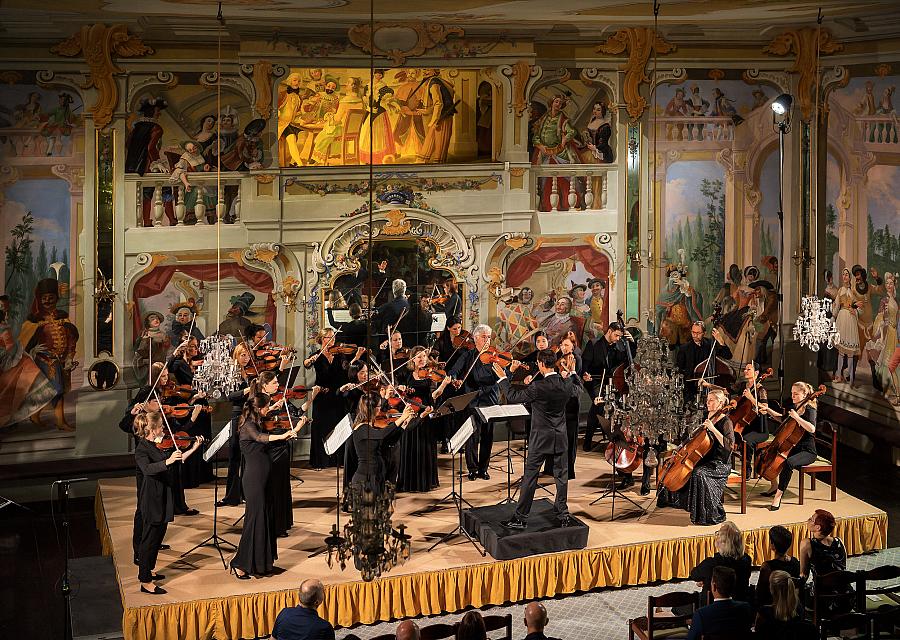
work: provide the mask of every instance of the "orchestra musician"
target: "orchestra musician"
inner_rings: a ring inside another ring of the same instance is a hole
[[[362,316],[362,309],[359,303],[355,302],[350,303],[348,307],[348,311],[351,318],[350,322],[340,322],[335,320],[331,302],[327,300],[324,304],[329,325],[333,326],[337,331],[336,341],[339,343],[345,343],[363,347],[368,347],[368,323]]]
[[[463,335],[462,323],[460,317],[449,317],[444,328],[438,335],[432,347],[432,354],[436,356],[440,367],[446,371],[450,370],[465,349],[459,345]],[[437,419],[437,424],[433,427],[437,432],[441,444],[440,453],[449,453],[449,436],[456,431],[462,423],[460,414],[455,413]],[[456,389],[450,384],[446,389],[442,397],[437,400],[436,406],[440,406],[445,401],[456,394]],[[472,347],[471,338],[464,343]],[[456,339],[457,344],[453,345]]]
[[[579,421],[580,404],[578,394],[569,398],[565,406],[567,439],[568,479],[575,479],[575,462],[577,450],[577,440]],[[583,362],[580,354],[575,351],[576,348],[572,338],[567,336],[560,343],[560,347],[557,353],[557,370],[564,368],[572,372],[574,381],[581,387],[581,376],[583,372]],[[552,460],[549,467],[552,473]]]
[[[767,414],[761,410],[763,405],[767,405],[768,398],[766,389],[758,381],[760,372],[758,364],[753,360],[744,365],[743,370],[744,381],[743,388],[739,390],[740,395],[752,404],[757,414],[751,422],[742,429],[741,436],[748,446],[749,453],[756,453],[760,444],[768,440],[768,425]],[[752,456],[748,454],[748,459],[745,463],[748,478],[752,469]],[[699,382],[703,387],[711,386],[708,382],[704,380]]]
[[[607,420],[602,415],[602,403],[598,403],[597,399],[611,381],[613,371],[621,364],[627,361],[627,354],[616,346],[624,335],[624,328],[619,322],[610,322],[603,335],[585,345],[582,357],[584,369],[582,376],[587,391],[592,400],[589,409],[583,444],[584,451],[590,451],[593,446],[593,437],[598,424],[608,439],[612,437],[611,429]]]
[[[339,394],[343,400],[347,411],[351,415],[351,420],[355,420],[355,415],[358,408],[360,399],[377,385],[375,379],[370,379],[370,373],[367,364],[362,360],[356,360],[349,365],[347,373],[349,381],[340,387]],[[344,498],[342,502],[342,509],[346,512],[350,511],[349,496],[349,489],[352,478],[358,466],[358,460],[355,448],[347,445],[344,449],[344,473],[343,482]]]
[[[682,344],[677,350],[675,360],[676,366],[685,378],[684,391],[684,398],[686,404],[694,400],[698,392],[698,382],[692,379],[697,377],[695,370],[698,365],[710,358],[712,352],[713,340],[705,336],[704,325],[702,321],[695,321],[691,327],[691,341]],[[724,343],[724,339],[719,329],[714,327],[711,334],[717,343],[714,356],[728,359],[732,357],[732,352]],[[711,367],[710,373],[715,374],[715,369]]]
[[[451,276],[442,281],[442,286],[445,300],[442,302],[436,302],[433,306],[435,311],[444,313],[449,322],[449,318],[460,317],[462,312],[462,300],[458,290],[458,284],[455,278]]]
[[[433,324],[433,313],[431,300],[428,296],[420,295],[417,304],[412,304],[408,313],[400,320],[398,329],[404,336],[408,344],[419,345],[429,345],[433,342],[431,329]]]
[[[264,393],[257,393],[250,396],[243,409],[238,427],[240,443],[245,464],[242,481],[245,500],[245,516],[240,540],[237,550],[230,563],[231,571],[238,579],[249,579],[250,575],[258,577],[268,575],[272,572],[277,555],[276,534],[271,515],[271,506],[267,498],[272,463],[267,444],[296,437],[297,433],[307,421],[306,417],[301,418],[293,428],[279,434],[266,433],[262,424],[270,410],[270,396]]]
[[[317,470],[337,465],[339,459],[336,454],[329,456],[324,449],[325,438],[344,416],[344,406],[338,395],[339,388],[347,382],[346,370],[349,363],[345,355],[333,352],[332,348],[335,343],[335,331],[331,328],[327,328],[320,332],[316,341],[321,348],[304,360],[303,364],[306,369],[314,368],[315,380],[312,395],[312,415],[313,419],[310,442],[310,465]],[[357,350],[354,360],[359,358],[361,352]]]
[[[378,333],[380,336],[387,337],[388,327],[395,328],[401,316],[409,312],[410,306],[406,296],[407,285],[405,281],[401,279],[394,279],[391,287],[392,297],[391,301],[383,304],[376,309],[376,316],[378,323]]]
[[[466,464],[470,481],[478,478],[489,480],[488,468],[493,442],[493,426],[488,422],[482,421],[475,409],[479,407],[493,406],[499,403],[499,388],[497,384],[497,377],[492,367],[481,362],[479,356],[491,346],[492,330],[488,325],[480,324],[471,331],[474,342],[474,348],[465,351],[448,372],[457,388],[462,388],[463,393],[478,392],[469,405],[468,412],[473,418],[474,432],[466,444]]]
[[[659,507],[676,507],[690,512],[691,522],[698,525],[713,525],[725,521],[725,513],[723,505],[725,488],[730,471],[730,460],[735,438],[732,422],[726,413],[720,412],[727,403],[727,394],[720,389],[712,389],[706,399],[708,416],[699,427],[706,430],[711,440],[711,450],[694,467],[687,484],[678,492],[671,492],[664,487],[659,487],[657,502]],[[718,416],[714,424],[710,418]]]
[[[804,431],[802,438],[790,451],[782,467],[777,483],[773,481],[769,490],[761,494],[774,499],[769,507],[769,511],[777,511],[780,507],[782,496],[790,481],[794,470],[810,464],[817,459],[816,445],[814,436],[817,420],[817,403],[814,398],[808,401],[801,415],[793,408],[800,404],[813,390],[811,385],[803,381],[798,381],[791,386],[791,402],[786,404],[785,408],[789,417],[794,419]],[[767,405],[760,404],[762,412],[775,419],[780,420],[785,417]]]
[[[577,397],[578,385],[568,369],[558,373],[556,369],[557,357],[553,351],[546,349],[539,352],[536,361],[541,378],[527,377],[523,388],[517,389],[512,387],[503,368],[497,363],[493,363],[493,372],[497,376],[500,389],[509,403],[526,403],[531,407],[532,425],[527,456],[521,486],[521,493],[513,518],[500,524],[508,529],[525,530],[537,483],[538,474],[546,459],[552,458],[556,491],[554,508],[561,527],[568,527],[571,523],[567,502],[568,464],[568,437],[566,429],[566,405],[571,398]],[[508,368],[513,373],[521,364],[514,360]]]
[[[401,332],[395,329],[392,333],[389,341],[385,340],[379,346],[379,353],[377,359],[378,365],[390,377],[392,371],[409,358],[409,350],[403,347],[404,340]]]
[[[176,446],[171,451],[157,446],[162,443],[164,432],[163,416],[158,412],[144,413],[137,416],[134,422],[138,439],[135,450],[135,462],[142,478],[142,484],[139,491],[138,508],[141,518],[141,531],[137,557],[139,570],[138,575],[141,592],[156,595],[165,594],[166,590],[156,585],[153,581],[164,579],[163,575],[154,573],[155,564],[165,535],[168,523],[174,520],[175,504],[172,487],[172,477],[177,474],[170,471],[170,466],[188,459],[195,453],[203,442],[203,437],[196,437],[189,449],[181,450]]]
[[[270,440],[266,448],[271,461],[271,466],[266,491],[269,512],[271,516],[271,525],[276,537],[287,537],[289,529],[293,526],[293,506],[290,481],[291,441]],[[285,430],[300,423],[299,416],[293,419],[296,409],[282,396],[278,401],[271,401],[272,396],[280,389],[279,380],[273,371],[264,371],[250,384],[249,398],[263,393],[271,399],[266,415],[267,419],[277,418],[276,427]],[[292,419],[288,419],[283,413],[291,412]]]
[[[244,343],[240,343],[232,350],[232,357],[240,372],[241,380],[236,390],[226,398],[232,403],[231,428],[229,439],[229,461],[227,475],[225,496],[217,503],[217,507],[232,506],[238,506],[242,498],[242,492],[240,478],[240,470],[242,466],[242,459],[240,451],[238,425],[243,406],[250,394],[250,379],[258,374],[252,371],[250,348]]]
[[[361,489],[368,483],[372,490],[379,494],[386,487],[387,483],[395,484],[396,480],[391,471],[391,448],[395,446],[404,432],[419,423],[415,416],[416,408],[408,404],[396,419],[380,428],[376,425],[377,415],[383,406],[384,396],[390,389],[382,385],[380,392],[368,392],[359,399],[354,421],[351,442],[358,460],[358,464],[350,482]]]

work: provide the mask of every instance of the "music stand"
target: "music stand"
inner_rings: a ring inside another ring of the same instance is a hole
[[[436,541],[428,550],[429,552],[435,549],[439,544],[444,543],[459,535],[465,537],[481,555],[485,556],[486,552],[472,536],[463,527],[462,505],[464,501],[471,509],[472,505],[464,500],[462,493],[463,480],[461,475],[459,479],[460,487],[459,495],[455,491],[455,484],[450,495],[454,495],[454,500],[458,513],[458,519],[456,527]],[[460,466],[462,466],[462,451],[465,445],[474,433],[473,419],[471,415],[450,439],[450,450],[454,460],[456,455],[460,455]],[[454,473],[450,480],[455,483],[455,463],[454,466]]]
[[[214,476],[214,511],[212,535],[179,556],[183,558],[195,550],[205,546],[214,546],[218,552],[224,566],[227,571],[228,567],[220,545],[227,545],[233,549],[237,549],[235,545],[218,535],[217,530],[218,495],[219,475],[219,460],[216,455],[221,448],[229,439],[231,432],[233,419],[225,425],[211,442],[207,445],[203,454],[203,459],[207,462],[214,458],[215,471]]]
[[[627,447],[624,446],[620,447],[617,440],[615,432],[611,439],[614,454],[612,466],[613,471],[611,485],[597,498],[590,503],[591,506],[606,498],[611,498],[611,512],[610,521],[615,520],[615,502],[617,497],[630,503],[638,510],[645,513],[646,509],[619,490],[617,483],[617,468],[615,462],[618,458],[619,453]],[[622,437],[620,431],[619,436],[620,442]]]
[[[353,432],[350,414],[347,414],[335,427],[325,440],[324,447],[327,454],[332,455],[336,453],[345,442],[349,439]],[[341,497],[340,464],[336,464],[336,523],[334,531],[339,533],[340,529]],[[326,552],[331,548],[342,544],[344,540],[339,534],[335,536],[329,535],[325,537],[325,547],[317,550],[310,554],[308,558],[314,557]]]
[[[512,404],[508,405],[498,405],[476,408],[476,411],[484,422],[490,425],[499,421],[503,420],[507,421],[507,445],[506,450],[507,466],[506,470],[507,478],[507,497],[498,504],[505,504],[515,502],[512,496],[512,460],[511,439],[511,430],[508,423],[509,418],[521,417],[530,415],[528,410],[521,404]]]
[[[474,398],[478,395],[477,391],[463,394],[449,398],[432,414],[432,418],[437,418],[454,415],[466,409]],[[472,508],[473,505],[463,499],[460,493],[456,493],[456,459],[455,455],[451,453],[451,492],[446,495],[434,503],[413,513],[415,515],[427,513],[436,510],[439,506],[448,501],[451,501],[455,504],[460,501]],[[462,473],[462,464],[460,464],[460,476]]]

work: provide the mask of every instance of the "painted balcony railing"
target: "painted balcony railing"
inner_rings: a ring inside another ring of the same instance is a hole
[[[549,212],[576,210],[581,211],[600,210],[606,208],[608,200],[608,185],[610,175],[615,173],[611,169],[592,165],[585,166],[577,165],[544,165],[531,168],[532,182],[532,192],[535,198],[534,208],[538,211]]]
[[[221,183],[217,188],[217,177],[213,174],[189,173],[188,178],[190,188],[179,182],[173,184],[166,175],[142,177],[136,181],[136,227],[156,227],[193,225],[236,224],[241,220],[241,174],[222,175]]]
[[[895,113],[881,115],[857,117],[864,143],[872,145],[898,145],[898,118]]]
[[[675,117],[667,116],[657,118],[658,127],[660,127],[664,140],[693,143],[710,142],[725,142],[734,140],[734,122],[730,117],[716,116]]]

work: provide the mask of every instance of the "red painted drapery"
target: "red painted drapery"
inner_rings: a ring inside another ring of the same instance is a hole
[[[590,246],[583,245],[575,246],[543,246],[515,260],[509,268],[506,279],[507,285],[511,287],[519,287],[544,263],[570,258],[578,259],[584,264],[587,271],[596,277],[607,281],[609,273],[609,262],[607,257],[601,252]]]

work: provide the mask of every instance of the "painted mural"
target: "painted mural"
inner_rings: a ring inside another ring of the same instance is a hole
[[[492,155],[493,88],[477,70],[422,68],[376,69],[372,75],[367,68],[294,68],[279,85],[277,127],[279,162],[282,167],[345,165],[426,164],[490,160]]]
[[[3,255],[0,270],[3,285],[0,291],[0,438],[10,447],[12,442],[34,441],[47,442],[47,436],[70,437],[75,428],[75,391],[81,382],[77,309],[80,302],[73,293],[74,266],[70,260],[78,254],[76,221],[80,212],[83,176],[84,146],[81,97],[72,89],[37,86],[31,78],[16,75],[15,82],[0,87],[0,233]],[[33,444],[28,447],[41,451],[43,444]],[[48,444],[51,449],[66,445]]]
[[[614,299],[615,275],[610,273],[610,265],[608,257],[591,244],[579,242],[560,244],[558,239],[547,238],[536,243],[537,248],[512,260],[505,274],[504,287],[493,289],[496,302],[496,334],[500,343],[525,353],[533,348],[530,338],[536,330],[544,330],[553,346],[566,337],[574,337],[577,347],[602,334],[616,310],[610,311],[608,301]]]

